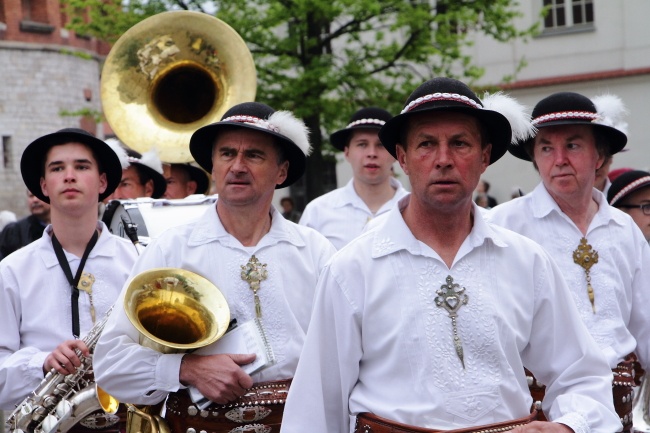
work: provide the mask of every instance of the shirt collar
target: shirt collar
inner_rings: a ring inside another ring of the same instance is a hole
[[[339,208],[348,205],[353,205],[363,209],[367,209],[367,205],[363,201],[354,188],[353,179],[350,179],[340,190],[342,193],[333,198],[330,204],[332,207]],[[399,191],[404,190],[403,186],[399,180],[391,176],[389,180],[391,187],[395,190],[395,194],[389,202],[398,196]]]
[[[106,225],[101,221],[97,221],[97,227],[100,231],[100,235],[95,246],[91,251],[88,257],[89,258],[104,256],[113,257],[117,253],[115,244],[111,242],[112,235]],[[45,229],[41,238],[38,242],[40,242],[38,246],[38,251],[44,262],[47,268],[59,266],[59,263],[53,248],[51,234],[52,236],[53,228],[50,223]],[[66,252],[66,257],[70,254]]]
[[[388,213],[386,218],[375,228],[371,230],[372,235],[372,257],[377,258],[394,253],[401,250],[405,250],[414,255],[425,255],[422,243],[416,238],[405,223],[402,212],[410,201],[411,193],[399,200],[399,202]],[[472,204],[472,213],[474,217],[474,223],[471,231],[463,245],[467,246],[472,249],[480,246],[489,239],[497,246],[505,247],[506,243],[484,219],[480,209],[476,204]]]
[[[532,202],[533,217],[541,219],[545,217],[555,210],[560,216],[564,214],[558,205],[547,190],[541,181],[531,194]],[[592,188],[592,197],[598,205],[598,210],[590,226],[597,226],[607,224],[610,220],[620,225],[625,225],[625,218],[619,212],[614,212],[612,208],[608,203],[604,194],[595,188]]]
[[[242,244],[230,234],[225,229],[216,211],[216,201],[196,222],[191,231],[188,241],[188,246],[196,246],[216,241],[226,246],[235,247]],[[272,205],[270,209],[271,219],[271,226],[269,232],[264,235],[257,246],[273,245],[282,242],[288,242],[298,247],[302,247],[306,244],[300,235],[298,226],[282,217],[279,211]]]

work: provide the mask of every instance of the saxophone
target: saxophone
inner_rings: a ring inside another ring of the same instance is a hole
[[[101,410],[115,418],[119,402],[100,388],[92,381],[87,378],[92,376],[92,353],[113,308],[112,306],[102,320],[95,324],[83,341],[90,351],[91,355],[87,357],[76,351],[81,361],[81,366],[72,374],[64,375],[53,369],[46,375],[37,388],[20,403],[7,419],[6,423],[8,433],[64,433],[92,413]]]

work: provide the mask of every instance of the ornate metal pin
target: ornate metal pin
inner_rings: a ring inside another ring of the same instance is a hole
[[[592,310],[594,314],[596,313],[595,302],[595,297],[594,290],[591,284],[590,269],[592,266],[598,262],[598,252],[594,250],[592,246],[588,243],[586,238],[582,237],[579,245],[573,253],[573,261],[585,270],[587,285],[587,293],[592,306]]]
[[[452,322],[453,334],[453,340],[456,352],[464,369],[464,357],[462,344],[457,327],[457,313],[461,306],[467,304],[469,299],[465,293],[465,288],[454,282],[452,276],[446,276],[446,284],[443,284],[437,292],[438,296],[434,299],[437,306],[443,308],[447,311]]]
[[[267,264],[261,264],[254,254],[246,265],[242,265],[241,278],[249,284],[251,290],[253,291],[255,304],[256,315],[259,320],[262,316],[260,300],[257,292],[260,288],[260,283],[268,277],[268,272],[266,268]]]
[[[83,272],[79,280],[78,289],[87,292],[89,296],[90,306],[90,312],[93,324],[95,323],[96,315],[93,299],[92,292],[92,287],[95,281],[94,275],[86,272]]]

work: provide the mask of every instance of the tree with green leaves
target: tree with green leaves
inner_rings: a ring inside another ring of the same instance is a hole
[[[306,199],[310,200],[324,193],[322,175],[325,158],[331,157],[331,148],[324,138],[324,131],[333,131],[343,126],[351,113],[363,106],[378,105],[396,114],[410,92],[424,81],[435,76],[448,76],[471,82],[482,75],[483,70],[475,65],[465,49],[477,34],[487,35],[499,41],[528,37],[536,30],[536,26],[519,30],[514,23],[519,14],[516,0],[228,0],[130,0],[124,3],[113,0],[64,0],[68,14],[72,19],[69,27],[79,33],[113,41],[136,22],[159,12],[176,9],[195,10],[213,14],[233,27],[247,43],[254,57],[258,73],[258,100],[279,109],[291,110],[304,120],[311,131],[311,140],[314,150],[308,161],[306,180]]]

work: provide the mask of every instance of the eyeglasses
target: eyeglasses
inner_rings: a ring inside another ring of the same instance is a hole
[[[650,203],[645,203],[647,204],[640,204],[635,205],[631,204],[624,204],[616,205],[616,207],[621,208],[632,209],[636,209],[640,208],[642,211],[644,215],[650,215]]]

